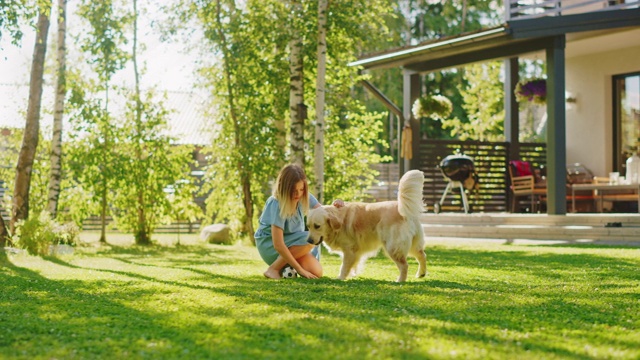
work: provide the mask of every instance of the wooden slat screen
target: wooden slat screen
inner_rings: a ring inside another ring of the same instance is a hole
[[[419,161],[419,169],[425,172],[425,184],[423,192],[424,200],[431,212],[435,203],[439,202],[444,192],[449,180],[443,176],[438,166],[442,159],[447,156],[459,152],[473,158],[480,185],[479,190],[468,192],[468,198],[473,210],[477,212],[503,212],[508,210],[508,187],[509,181],[507,168],[510,143],[502,142],[458,141],[452,140],[430,140],[421,141],[418,157]],[[520,143],[520,159],[531,162],[534,167],[544,167],[546,163],[546,144],[536,143]],[[442,211],[463,211],[462,201],[458,191],[448,193],[442,206]]]

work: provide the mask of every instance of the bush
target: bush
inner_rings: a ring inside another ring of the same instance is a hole
[[[46,255],[50,245],[66,245],[75,246],[80,232],[79,227],[73,223],[59,224],[50,218],[50,216],[47,212],[43,212],[38,215],[32,216],[25,221],[19,221],[16,225],[16,231],[14,235],[14,243],[19,247],[25,249],[32,255]]]

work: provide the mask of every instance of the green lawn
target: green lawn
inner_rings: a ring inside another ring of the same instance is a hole
[[[242,245],[224,246],[200,244],[193,235],[180,237],[181,246],[175,246],[175,236],[158,236],[160,245],[144,248],[133,246],[129,236],[112,235],[108,238],[112,245],[97,246],[95,234],[82,234],[89,244],[77,249],[74,255],[41,258],[20,254],[15,255],[0,253],[0,359],[355,359],[640,359],[640,248],[568,246],[512,245],[485,243],[449,243],[431,240],[427,242],[428,277],[396,285],[397,270],[391,261],[381,256],[369,260],[359,278],[343,282],[332,279],[338,274],[339,256],[322,254],[326,277],[318,280],[292,279],[277,281],[264,279],[261,274],[265,267],[254,248]],[[413,258],[409,265],[412,274],[418,269]]]

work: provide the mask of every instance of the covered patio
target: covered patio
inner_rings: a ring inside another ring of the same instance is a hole
[[[483,164],[492,169],[483,185],[492,195],[485,194],[481,211],[505,211],[509,202],[509,186],[507,168],[509,161],[528,157],[545,165],[547,188],[545,200],[547,215],[564,215],[571,210],[571,189],[567,187],[567,142],[565,91],[565,49],[568,42],[593,40],[595,45],[601,35],[637,29],[640,23],[640,9],[636,8],[612,7],[606,11],[595,11],[557,16],[507,18],[503,25],[481,31],[443,38],[414,46],[401,48],[363,57],[351,64],[369,70],[399,67],[403,70],[403,102],[401,108],[392,103],[376,89],[375,84],[366,83],[365,86],[397,116],[400,123],[411,128],[412,159],[405,158],[400,164],[400,173],[412,169],[420,169],[426,172],[429,179],[425,184],[425,199],[441,193],[442,182],[436,185],[441,177],[433,168],[443,156],[433,152],[435,140],[421,138],[419,120],[411,113],[412,104],[421,94],[421,75],[429,72],[496,59],[503,59],[505,71],[504,87],[505,107],[505,143],[481,144],[473,142],[465,142],[467,155],[473,156],[473,147],[485,152],[498,149],[504,153],[505,158],[493,158],[497,161]],[[519,125],[518,104],[513,93],[519,80],[518,73],[518,57],[544,52],[546,63],[547,91],[547,144],[524,144],[519,141]],[[501,205],[490,206],[491,201]]]

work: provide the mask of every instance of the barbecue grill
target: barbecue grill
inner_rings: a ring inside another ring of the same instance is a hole
[[[465,189],[469,189],[470,190],[476,188],[478,183],[478,177],[476,173],[473,158],[462,154],[455,154],[444,157],[438,166],[439,167],[443,175],[448,181],[447,185],[439,203],[434,204],[434,211],[436,214],[440,213],[442,205],[448,193],[456,188],[459,188],[465,212],[466,213],[470,213],[470,206],[467,199]]]

